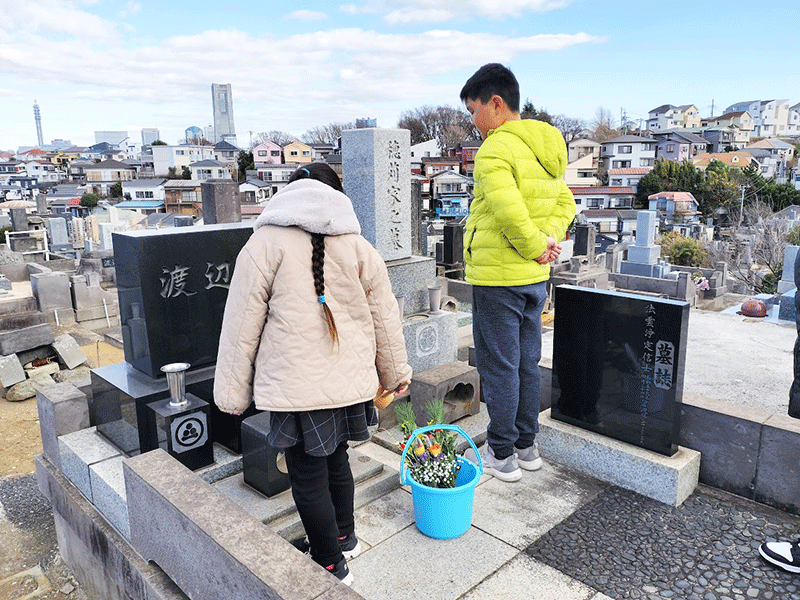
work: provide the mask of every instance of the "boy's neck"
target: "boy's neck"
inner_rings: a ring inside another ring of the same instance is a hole
[[[501,125],[509,121],[517,121],[521,120],[521,113],[513,111],[507,108],[501,112],[499,116],[500,117]]]

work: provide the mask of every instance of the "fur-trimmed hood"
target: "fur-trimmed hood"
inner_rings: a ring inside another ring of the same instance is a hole
[[[361,228],[350,200],[346,195],[335,190],[326,184],[312,179],[302,179],[290,183],[273,196],[255,222],[254,231],[265,225],[296,226],[308,232],[329,235],[339,235],[351,233],[360,234]]]

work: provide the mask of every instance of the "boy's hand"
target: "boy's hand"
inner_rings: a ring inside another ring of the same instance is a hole
[[[535,259],[539,263],[544,265],[557,259],[561,251],[561,247],[554,238],[547,236],[547,248],[544,253]]]

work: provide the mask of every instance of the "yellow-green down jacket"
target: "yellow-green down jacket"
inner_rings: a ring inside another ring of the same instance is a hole
[[[475,189],[464,236],[465,280],[473,285],[490,286],[507,286],[524,285],[548,280],[550,267],[534,261],[546,251],[548,236],[560,241],[575,216],[575,201],[563,178],[567,162],[566,146],[561,133],[554,127],[540,121],[527,119],[507,122],[490,132],[475,157]]]

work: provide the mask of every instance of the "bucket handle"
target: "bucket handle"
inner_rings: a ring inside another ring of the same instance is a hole
[[[450,424],[438,424],[431,425],[414,430],[407,440],[410,442],[418,435],[432,431],[444,429],[455,431],[467,440],[474,451],[477,458],[479,473],[483,475],[483,469],[482,460],[479,452],[472,439],[463,429],[456,425]],[[407,452],[411,444],[406,442],[401,459],[401,470],[400,477],[401,485],[406,485],[407,481],[407,468],[405,460]]]

